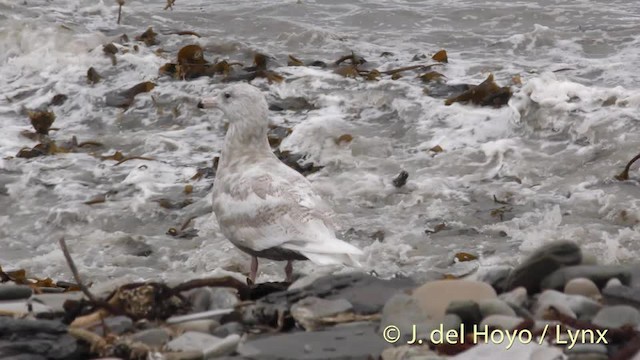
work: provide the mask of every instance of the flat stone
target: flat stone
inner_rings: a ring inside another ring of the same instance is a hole
[[[18,314],[18,315],[31,313],[36,314],[47,313],[52,311],[52,309],[45,305],[38,303],[30,303],[28,299],[26,300],[22,300],[0,301],[0,311],[5,311],[3,312]]]
[[[303,359],[308,360],[357,359],[378,358],[384,349],[392,346],[378,334],[375,324],[365,324],[360,326],[338,327],[327,330],[320,331],[288,333],[249,340],[240,344],[237,351],[241,356],[264,360],[299,360]]]
[[[505,330],[511,330],[515,328],[522,323],[524,319],[520,317],[511,316],[495,314],[494,315],[490,315],[483,319],[480,324],[480,328],[483,329],[487,326],[490,328],[495,328]]]
[[[450,302],[445,311],[446,314],[454,314],[458,316],[464,324],[470,327],[474,325],[479,324],[482,319],[482,315],[478,303],[472,300],[455,300]]]
[[[224,324],[217,327],[210,333],[217,337],[223,338],[229,335],[234,334],[238,334],[240,335],[244,333],[244,327],[241,323],[237,322],[231,322]]]
[[[192,331],[204,333],[211,334],[214,329],[219,326],[219,322],[215,320],[211,319],[203,319],[201,320],[193,320],[185,322],[178,323],[170,326],[173,330],[179,333],[182,332],[187,332]]]
[[[170,340],[171,334],[168,330],[161,328],[152,328],[154,329],[149,329],[138,332],[130,336],[131,341],[139,342],[151,347],[157,348],[161,347],[165,344]]]
[[[220,357],[235,352],[241,339],[240,335],[232,334],[211,345],[203,351],[205,359],[219,358]]]
[[[67,300],[74,300],[78,301],[85,296],[80,292],[65,292],[67,293],[51,294],[36,294],[31,297],[31,301],[34,303],[38,303],[47,306],[52,312],[57,313],[65,313],[64,304]]]
[[[436,321],[441,321],[450,302],[457,300],[471,300],[478,301],[497,297],[495,290],[490,285],[480,282],[465,280],[439,280],[426,283],[414,290],[412,295],[417,301],[417,303],[429,317]]]
[[[542,318],[545,312],[549,307],[553,307],[560,312],[571,317],[583,319],[585,318],[590,319],[602,308],[602,305],[595,301],[586,297],[579,295],[569,295],[553,290],[545,290],[538,298],[533,310],[535,313],[536,318]]]
[[[0,354],[12,355],[23,354],[31,354],[36,360],[42,356],[48,359],[60,360],[65,359],[90,359],[88,348],[80,344],[73,336],[66,334],[61,334],[57,336],[51,336],[51,334],[44,334],[36,331],[29,334],[23,334],[20,336],[12,336],[10,343],[0,341]]]
[[[616,305],[614,306],[604,307],[596,314],[592,321],[593,324],[603,327],[610,328],[618,328],[624,325],[629,325],[634,327],[640,324],[640,312],[632,306],[624,305]]]
[[[506,282],[506,290],[510,290],[522,286],[526,288],[529,294],[539,293],[541,281],[550,274],[562,267],[576,265],[580,263],[582,259],[582,254],[580,249],[575,243],[563,241],[558,241],[542,246],[533,253],[521,264],[512,272]]]
[[[593,281],[598,288],[603,288],[610,279],[617,278],[625,285],[629,285],[631,281],[631,272],[628,267],[617,265],[581,265],[575,266],[564,267],[553,272],[542,280],[541,285],[542,289],[549,289],[562,290],[569,281],[576,278],[585,278]]]
[[[564,293],[566,294],[581,295],[598,301],[601,297],[600,291],[595,283],[589,279],[585,278],[574,278],[566,283],[564,289]]]
[[[308,297],[301,300],[292,306],[290,311],[295,320],[307,330],[314,330],[320,326],[319,320],[323,318],[350,311],[354,308],[347,300],[343,299],[327,300],[315,297]]]
[[[503,293],[499,295],[499,299],[511,304],[519,306],[524,306],[526,301],[528,300],[528,293],[526,287],[519,287],[507,292]]]
[[[199,351],[204,352],[208,348],[218,343],[224,339],[213,336],[209,334],[206,334],[199,332],[190,331],[185,333],[170,341],[167,345],[167,349],[174,351]]]
[[[16,300],[29,298],[32,294],[32,290],[29,286],[23,285],[0,284],[0,301]]]
[[[19,319],[15,319],[11,317],[4,316],[0,316],[0,336],[7,335],[34,334],[34,333],[57,334],[61,334],[67,332],[67,326],[60,321],[50,320]]]
[[[492,315],[499,315],[516,316],[516,313],[511,306],[504,301],[497,299],[487,299],[485,300],[478,301],[479,308],[482,318]]]
[[[345,299],[352,304],[354,312],[358,314],[371,314],[378,313],[392,296],[400,291],[412,288],[416,285],[410,278],[396,278],[388,280],[383,280],[364,273],[352,273],[348,274],[325,276],[320,278],[303,288],[272,293],[260,299],[257,304],[262,308],[268,308],[273,306],[280,307],[288,307],[304,298],[312,296],[325,299]]]

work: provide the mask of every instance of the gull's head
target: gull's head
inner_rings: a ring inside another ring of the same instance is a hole
[[[213,96],[204,98],[198,103],[198,107],[204,109],[216,108],[222,111],[229,122],[231,126],[250,126],[267,128],[268,124],[268,105],[265,97],[259,89],[251,85],[242,83],[229,86],[221,90]]]

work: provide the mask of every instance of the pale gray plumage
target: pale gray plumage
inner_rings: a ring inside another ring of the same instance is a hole
[[[222,232],[238,248],[252,255],[252,269],[251,280],[255,281],[257,266],[257,257],[288,261],[286,272],[290,281],[291,261],[308,259],[320,265],[339,264],[359,266],[356,257],[363,253],[358,248],[336,238],[333,224],[331,220],[332,212],[325,202],[314,192],[310,183],[306,178],[280,161],[273,153],[267,140],[268,124],[268,106],[265,98],[259,89],[247,84],[238,84],[227,87],[215,97],[202,100],[199,106],[203,108],[215,107],[223,111],[229,124],[215,179],[213,193],[213,208]]]

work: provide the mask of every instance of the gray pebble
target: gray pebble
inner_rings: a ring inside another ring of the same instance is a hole
[[[636,325],[640,324],[640,312],[631,306],[625,305],[617,305],[606,307],[600,310],[593,319],[592,324],[608,328],[618,328],[624,325],[636,326]]]

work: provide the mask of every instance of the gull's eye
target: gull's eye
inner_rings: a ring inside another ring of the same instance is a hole
[[[224,98],[228,99],[232,96],[231,95],[230,93],[224,93]]]

